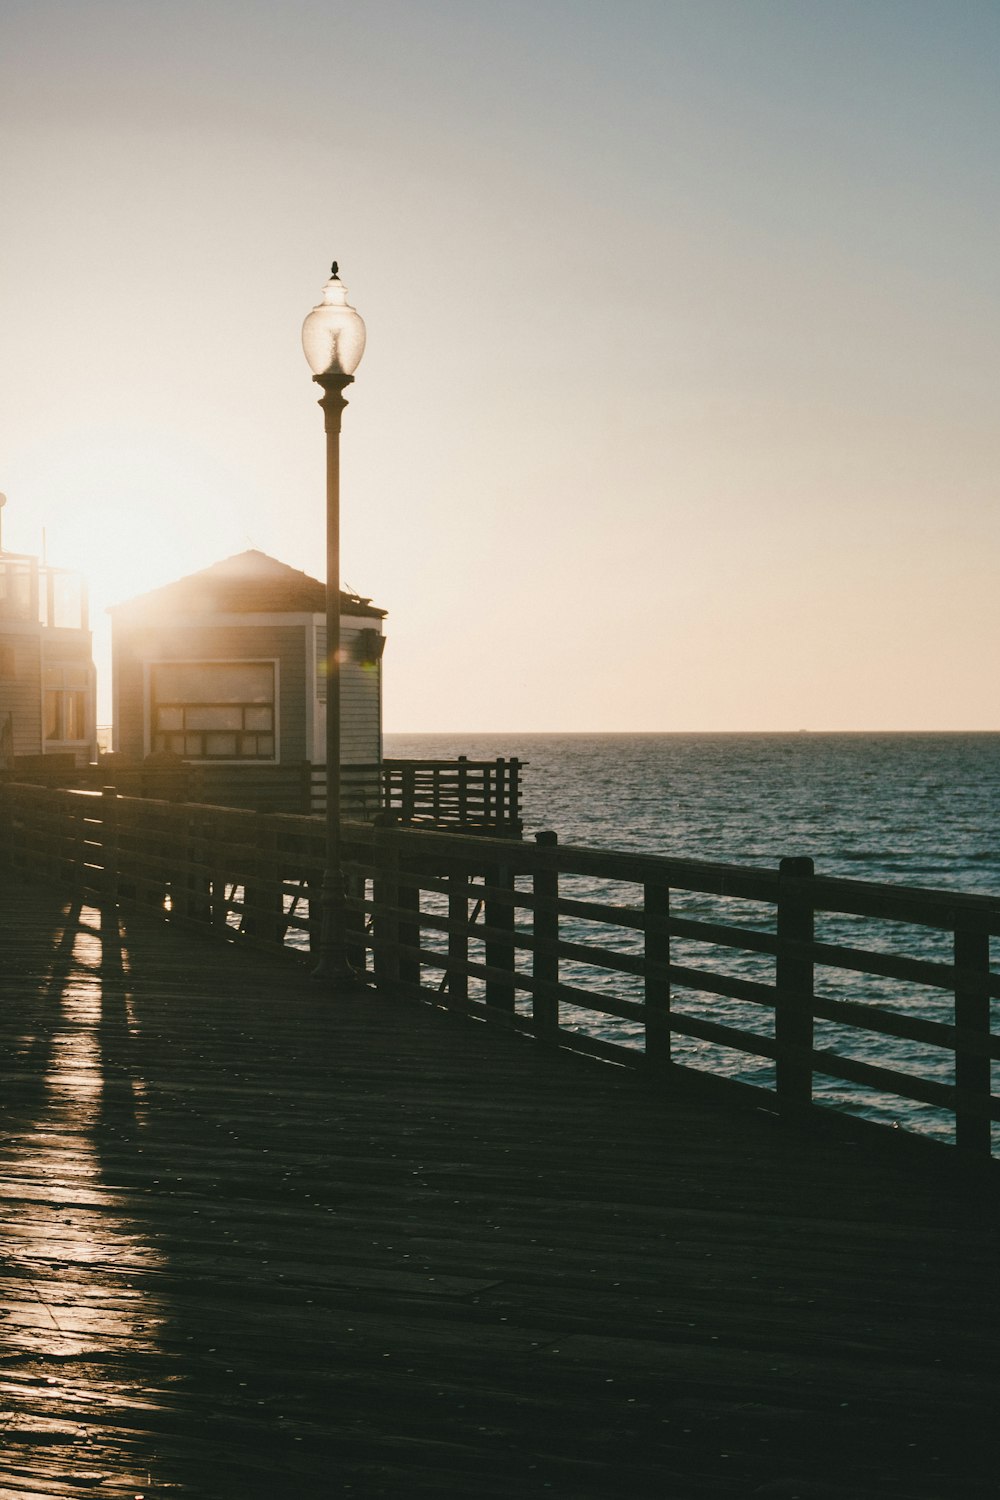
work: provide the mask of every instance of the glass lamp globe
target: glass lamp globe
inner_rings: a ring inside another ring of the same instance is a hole
[[[366,339],[365,325],[359,314],[347,301],[347,290],[339,279],[336,261],[330,277],[322,289],[322,299],[305,318],[302,331],[302,340],[305,357],[315,377],[330,374],[352,376],[363,355]]]

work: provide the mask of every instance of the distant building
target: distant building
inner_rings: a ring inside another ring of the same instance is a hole
[[[50,567],[33,556],[0,550],[0,768],[10,768],[14,757],[66,756],[79,766],[96,759],[96,690],[86,590],[82,576],[73,570]]]
[[[239,766],[325,761],[326,667],[325,584],[258,551],[252,549],[111,609],[114,752],[135,759],[169,751],[193,763]],[[381,663],[384,612],[365,598],[341,593],[342,763],[375,765],[381,759]]]

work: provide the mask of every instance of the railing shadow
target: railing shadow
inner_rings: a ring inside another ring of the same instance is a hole
[[[16,920],[6,922],[4,1029],[23,1031],[4,1068],[3,1113],[8,1130],[0,1158],[7,1212],[0,1233],[2,1255],[3,1368],[6,1402],[15,1413],[0,1463],[0,1475],[47,1493],[68,1484],[83,1489],[109,1481],[144,1494],[156,1484],[159,1441],[151,1419],[162,1351],[158,1335],[163,1322],[163,1306],[144,1279],[163,1265],[138,1198],[128,1187],[130,1155],[136,1148],[136,1079],[129,1053],[128,988],[116,926],[80,900],[65,902],[37,888],[31,892],[32,920],[29,940]],[[115,1141],[115,1172],[107,1171],[107,1150]]]

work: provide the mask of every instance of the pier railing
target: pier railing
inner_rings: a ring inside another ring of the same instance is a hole
[[[785,859],[773,870],[558,845],[555,835],[537,835],[534,843],[348,822],[344,825],[349,934],[355,962],[377,989],[421,998],[534,1034],[541,1042],[581,1051],[667,1079],[686,1069],[752,1090],[760,1103],[794,1116],[837,1105],[886,1124],[913,1124],[971,1156],[989,1157],[1000,1106],[993,1084],[1000,1051],[995,1023],[1000,987],[995,961],[1000,935],[1000,899],[821,877],[807,859]],[[306,817],[11,785],[0,791],[1,857],[20,877],[52,880],[80,896],[151,907],[171,921],[211,929],[221,938],[309,952],[323,862],[323,824]]]
[[[515,758],[475,760],[462,756],[452,760],[385,759],[369,763],[345,763],[341,768],[341,798],[345,816],[432,828],[449,828],[513,838],[521,833],[521,774],[524,763]],[[132,762],[113,755],[95,765],[77,768],[71,756],[30,757],[31,767],[0,774],[0,780],[74,789],[97,790],[109,784],[124,796],[228,806],[270,812],[323,814],[326,804],[326,765],[308,762],[241,764],[202,762]]]

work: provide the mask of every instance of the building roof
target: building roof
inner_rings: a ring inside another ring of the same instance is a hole
[[[110,608],[111,615],[164,615],[197,613],[324,613],[326,589],[323,583],[257,550],[248,550],[159,588]],[[387,612],[373,605],[369,599],[341,591],[341,613],[382,619]]]

